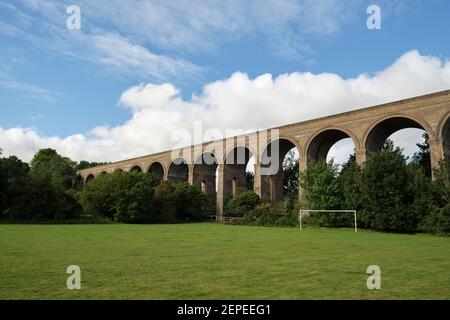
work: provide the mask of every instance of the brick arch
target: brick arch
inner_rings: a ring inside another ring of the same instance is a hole
[[[226,160],[231,151],[232,151],[237,148],[243,148],[247,149],[250,153],[250,157],[248,158],[255,157],[256,157],[258,153],[254,150],[252,146],[245,144],[233,144],[233,146],[227,148],[224,153],[222,159],[218,159],[222,161],[221,164],[226,164]]]
[[[192,169],[192,165],[187,162],[184,157],[178,157],[170,160],[168,165],[167,168],[167,180],[170,181],[184,181],[188,182],[189,180],[189,175]]]
[[[443,155],[448,158],[450,158],[450,112],[443,117],[443,119],[439,125],[437,134],[438,140],[441,140],[442,142]]]
[[[263,147],[259,156],[260,166],[261,184],[260,188],[261,196],[264,200],[269,200],[274,203],[282,199],[284,194],[283,189],[283,167],[282,167],[284,159],[287,154],[291,149],[296,148],[299,154],[299,161],[302,157],[302,150],[297,141],[289,136],[280,136],[272,139]],[[274,155],[272,145],[278,141],[278,150],[274,151],[279,153]],[[298,171],[300,168],[300,161],[299,163]],[[269,149],[270,151],[270,157],[269,154]]]
[[[436,136],[438,139],[442,139],[444,135],[444,127],[447,123],[447,126],[450,122],[450,112],[448,112],[443,118],[438,126],[438,130],[436,134]]]
[[[277,140],[284,140],[288,141],[298,150],[300,159],[302,156],[303,158],[303,154],[304,150],[301,147],[297,140],[289,136],[288,136],[285,135],[270,139],[261,149],[258,155],[258,160],[260,163],[265,152],[269,146],[270,145]]]
[[[368,154],[375,152],[380,149],[386,139],[392,134],[400,130],[408,128],[414,128],[423,129],[429,135],[430,139],[434,139],[435,136],[433,131],[429,125],[422,119],[406,114],[391,114],[378,119],[377,119],[364,134],[363,143],[364,148]],[[386,127],[380,127],[384,122]]]
[[[307,161],[316,161],[320,158],[326,158],[329,151],[333,145],[343,139],[349,138],[352,140],[356,150],[360,149],[361,145],[357,137],[351,130],[342,127],[334,126],[323,128],[317,131],[311,136],[306,144],[305,151],[305,157]],[[319,145],[314,145],[315,142]],[[316,150],[311,149],[314,147]]]
[[[156,160],[151,162],[150,162],[148,166],[146,168],[145,172],[150,172],[151,168],[156,165],[159,165],[161,167],[162,171],[162,173],[161,178],[165,177],[167,173],[167,169],[162,161]]]
[[[216,156],[212,152],[206,151],[198,155],[195,160],[193,166],[192,173],[193,177],[192,184],[201,187],[204,192],[208,195],[211,201],[216,201],[216,172],[219,166],[219,162]]]
[[[128,171],[131,172],[135,169],[137,169],[141,172],[143,172],[143,169],[141,165],[139,164],[134,164],[130,166]]]

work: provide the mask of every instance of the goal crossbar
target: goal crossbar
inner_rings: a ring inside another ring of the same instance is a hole
[[[304,209],[300,209],[299,214],[299,227],[301,231],[302,229],[302,217],[305,212],[320,212],[339,213],[353,213],[354,217],[354,229],[356,233],[357,231],[357,214],[356,210],[314,210]]]

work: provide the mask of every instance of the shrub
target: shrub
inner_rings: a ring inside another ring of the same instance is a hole
[[[61,221],[65,219],[78,218],[81,213],[81,207],[72,191],[63,192],[59,188],[55,188],[50,180],[51,178],[45,175],[29,176],[16,179],[11,191],[12,196],[10,199],[11,203],[9,207],[6,211],[6,218],[13,220],[44,221]]]
[[[255,225],[262,226],[293,226],[297,225],[298,221],[298,202],[296,197],[288,197],[281,201],[280,201],[273,205],[269,202],[265,202],[258,204],[255,208],[251,210],[246,212],[242,220],[241,219],[241,224]]]
[[[446,206],[440,209],[426,217],[422,223],[421,228],[423,231],[441,235],[450,235],[450,204],[447,204]]]
[[[85,185],[80,193],[80,201],[86,214],[108,218],[120,222],[139,223],[150,222],[155,211],[153,201],[153,189],[151,182],[147,174],[141,173],[130,173],[116,172],[114,173],[100,176]]]
[[[304,195],[307,200],[309,208],[317,210],[321,209],[340,209],[342,196],[337,179],[338,173],[338,167],[331,161],[328,163],[324,161],[319,161],[319,162],[308,165],[308,168],[300,174],[301,178],[300,183],[304,191]]]
[[[234,199],[230,199],[226,206],[226,211],[227,215],[231,216],[242,217],[247,213],[251,212],[260,202],[260,198],[254,191],[250,190],[241,189],[238,193]]]
[[[122,181],[125,177],[125,173],[119,171],[106,175],[101,175],[84,185],[79,195],[81,204],[85,213],[89,215],[104,217],[113,220],[116,212],[116,206],[118,202],[119,194],[124,187]]]
[[[158,211],[156,220],[160,222],[169,222],[186,221],[199,220],[204,216],[214,212],[213,206],[210,202],[206,193],[202,192],[198,186],[193,186],[185,182],[169,183],[171,182],[163,181],[155,190],[154,198]]]
[[[394,149],[385,149],[371,156],[366,162],[363,168],[360,186],[364,206],[360,211],[359,215],[362,226],[378,230],[402,232],[416,232],[420,221],[426,213],[420,206],[427,202],[426,195],[426,182],[422,172],[407,166],[406,159],[402,154],[400,148]]]
[[[155,210],[153,199],[154,188],[151,186],[142,174],[131,173],[125,175],[124,183],[128,186],[118,194],[114,217],[114,221],[128,223],[146,223],[152,221],[152,215],[154,214]]]
[[[343,179],[339,180],[338,177],[338,167],[331,161],[327,163],[324,160],[310,165],[301,175],[301,184],[304,190],[304,195],[307,201],[309,209],[316,210],[325,210],[342,209],[344,196],[341,187],[344,182]],[[344,215],[337,213],[322,214],[324,213],[311,212],[309,216],[311,221],[315,221],[319,225],[329,227],[337,227],[348,226],[348,218]]]

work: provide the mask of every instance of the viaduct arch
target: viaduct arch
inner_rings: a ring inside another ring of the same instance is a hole
[[[225,198],[236,194],[237,190],[246,186],[245,170],[251,156],[255,159],[254,191],[263,198],[277,201],[281,196],[282,177],[281,168],[283,158],[289,150],[296,148],[299,155],[299,171],[305,170],[309,163],[325,158],[333,144],[348,137],[353,141],[357,163],[362,165],[370,155],[380,149],[386,139],[396,131],[406,128],[419,128],[428,133],[432,168],[436,168],[445,155],[450,157],[450,90],[434,93],[352,111],[274,128],[196,145],[181,149],[167,151],[81,170],[77,174],[85,183],[92,180],[102,172],[111,173],[115,171],[144,171],[151,172],[169,181],[185,181],[200,186],[216,203],[217,213],[222,215]],[[174,153],[183,155],[172,159]]]

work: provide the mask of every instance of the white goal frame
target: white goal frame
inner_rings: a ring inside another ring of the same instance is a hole
[[[317,212],[336,213],[353,213],[354,217],[354,225],[355,223],[354,229],[356,233],[357,231],[357,214],[356,210],[314,210],[300,209],[299,214],[299,227],[301,231],[302,229],[302,219],[303,213],[308,212]]]

